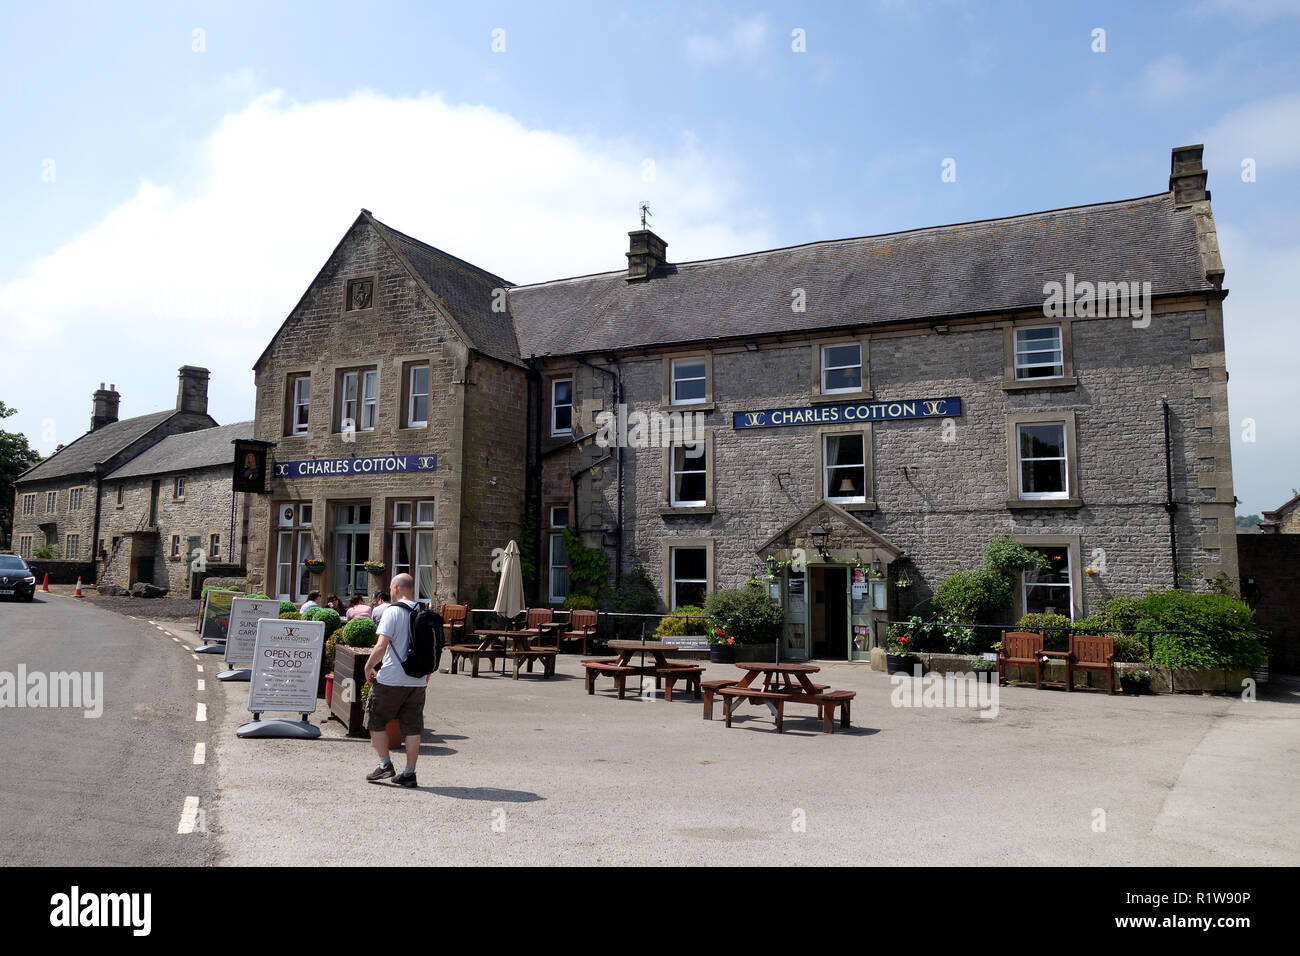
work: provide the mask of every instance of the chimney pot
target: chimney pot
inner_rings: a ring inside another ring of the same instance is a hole
[[[1186,205],[1210,199],[1210,192],[1206,187],[1209,173],[1202,166],[1204,144],[1197,144],[1188,146],[1173,148],[1171,156],[1171,173],[1169,183],[1170,190],[1173,194],[1176,205]]]
[[[640,229],[629,232],[628,272],[627,281],[640,281],[650,279],[666,262],[666,242],[649,229]]]
[[[203,415],[207,415],[209,370],[205,368],[185,365],[178,370],[178,392],[176,406],[177,411]]]

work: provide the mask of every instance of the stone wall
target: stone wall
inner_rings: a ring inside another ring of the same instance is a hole
[[[96,480],[93,474],[82,474],[41,481],[19,483],[15,497],[12,550],[21,553],[21,538],[30,534],[32,551],[46,543],[53,545],[56,560],[82,563],[94,561],[94,528]],[[35,494],[35,514],[22,516],[22,500],[25,494]],[[79,546],[75,554],[65,554],[66,536],[70,534],[79,535]],[[81,507],[76,511],[69,509],[73,489],[81,491]],[[55,493],[56,504],[52,511],[47,506],[49,492]]]
[[[961,397],[964,411],[946,434],[942,420],[882,421],[870,427],[874,511],[847,505],[856,516],[907,553],[912,581],[902,614],[927,601],[937,584],[953,571],[979,566],[983,544],[1001,534],[1079,537],[1079,564],[1105,567],[1100,574],[1082,576],[1082,613],[1092,613],[1109,597],[1169,587],[1173,581],[1165,500],[1165,457],[1161,395],[1170,403],[1179,564],[1184,586],[1199,588],[1222,567],[1236,572],[1235,542],[1221,540],[1223,451],[1204,447],[1225,410],[1211,407],[1212,370],[1198,367],[1205,328],[1220,320],[1203,298],[1198,304],[1160,305],[1148,328],[1135,328],[1130,319],[1075,319],[1072,324],[1075,387],[1005,389],[1004,318],[958,325],[941,335],[927,327],[872,333],[869,344],[870,386],[878,400]],[[714,410],[706,414],[713,436],[714,514],[664,514],[663,449],[625,450],[625,568],[641,563],[660,584],[663,553],[676,537],[709,537],[715,542],[715,588],[736,587],[760,568],[754,549],[821,498],[818,426],[734,430],[731,412],[810,404],[816,351],[809,340],[793,338],[757,349],[716,348],[712,357]],[[1071,412],[1077,423],[1078,494],[1082,507],[1008,508],[1007,416],[1022,412]],[[626,404],[633,410],[660,411],[663,394],[663,357],[654,353],[622,356]],[[613,463],[583,477],[579,518],[582,528],[614,523]],[[589,432],[599,411],[613,406],[601,375],[579,366],[575,374],[575,416]],[[559,495],[569,473],[607,451],[589,447],[547,460],[543,494]],[[543,369],[544,376],[572,365],[559,360]]]
[[[173,595],[187,595],[190,570],[197,558],[190,551],[190,537],[199,537],[204,561],[212,559],[208,552],[210,534],[220,534],[219,564],[242,560],[241,540],[244,531],[245,494],[236,494],[233,533],[231,523],[231,472],[229,464],[204,469],[103,481],[100,494],[101,538],[108,556],[100,562],[99,583],[127,588],[141,578],[136,573],[140,557],[153,557],[154,571],[148,583],[168,588]],[[151,528],[148,523],[152,482],[159,481],[157,524]],[[174,497],[175,477],[185,477],[184,498]],[[179,536],[179,554],[173,556],[172,536]],[[122,490],[122,506],[116,505],[119,485]]]

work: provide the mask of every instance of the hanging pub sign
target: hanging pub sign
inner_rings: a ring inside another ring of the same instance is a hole
[[[262,442],[235,440],[233,488],[234,492],[261,494],[266,492],[265,481],[268,444]]]
[[[737,429],[807,425],[818,425],[914,419],[956,417],[962,414],[961,398],[949,398],[859,402],[798,408],[784,408],[737,412],[733,413],[733,427]]]
[[[291,479],[324,476],[363,476],[435,471],[437,462],[436,454],[409,454],[368,457],[300,460],[275,462],[273,476],[277,479]]]

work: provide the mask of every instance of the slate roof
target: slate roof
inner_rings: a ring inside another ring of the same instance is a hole
[[[233,449],[231,442],[237,439],[250,439],[254,437],[254,422],[248,421],[171,435],[149,448],[109,474],[106,480],[111,480],[193,470],[217,466],[233,466]]]
[[[476,266],[387,226],[368,214],[371,223],[407,261],[416,275],[442,303],[464,334],[470,345],[482,353],[514,363],[521,363],[521,358],[515,330],[506,311],[492,312],[493,290],[508,288],[511,283]]]
[[[648,281],[627,282],[625,270],[511,288],[508,296],[521,356],[578,354],[789,332],[828,330],[1041,307],[1045,281],[1063,281],[1067,272],[1088,281],[1151,281],[1153,295],[1198,292],[1214,288],[1204,277],[1191,209],[1176,209],[1170,192],[1145,197],[1004,218],[859,238],[825,241],[744,255],[667,266]],[[806,312],[791,311],[792,289],[806,290]]]
[[[163,411],[118,421],[86,433],[49,458],[25,472],[17,479],[19,483],[57,478],[76,474],[91,473],[125,448],[165,422],[177,412],[173,408]]]

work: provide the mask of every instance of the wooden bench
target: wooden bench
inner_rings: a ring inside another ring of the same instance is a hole
[[[656,689],[663,681],[664,697],[665,701],[671,701],[674,686],[678,680],[685,680],[687,692],[693,692],[695,699],[699,700],[701,695],[700,686],[700,681],[704,668],[700,665],[673,663],[671,667],[655,667],[654,672]]]
[[[788,694],[766,691],[759,688],[732,686],[721,688],[716,692],[724,698],[724,718],[726,727],[731,727],[733,705],[737,699],[748,699],[754,702],[763,701],[774,703],[776,726],[777,733],[783,733],[783,711],[784,705],[790,698]]]
[[[1114,639],[1109,637],[1078,635],[1071,635],[1069,639],[1069,649],[1066,658],[1066,686],[1067,692],[1072,690],[1074,670],[1079,670],[1087,672],[1104,672],[1107,677],[1107,689],[1109,694],[1114,695]]]
[[[451,655],[450,674],[457,674],[463,666],[462,662],[467,659],[471,661],[471,677],[479,677],[479,661],[485,657],[489,660],[489,669],[495,666],[495,659],[501,652],[493,648],[481,648],[477,645],[464,644],[462,645],[453,645],[447,649]]]
[[[539,660],[543,663],[543,675],[547,680],[554,675],[558,649],[554,647],[531,647],[524,649],[513,649],[505,652],[505,657],[513,659],[514,667],[514,679],[519,680],[521,665],[526,662],[527,671],[532,674],[534,661]]]
[[[712,680],[702,682],[700,686],[703,691],[703,720],[713,720],[714,695],[718,690],[738,684],[738,680]]]
[[[824,733],[833,734],[834,730],[834,712],[838,706],[841,713],[841,728],[848,728],[850,724],[850,705],[857,693],[845,690],[831,690],[820,695],[820,705],[822,712]]]
[[[1005,669],[1009,666],[1026,667],[1034,667],[1036,676],[1036,686],[1042,688],[1044,665],[1042,634],[1033,632],[1003,632],[1002,646],[997,653],[997,669],[1000,685],[1006,683]]]
[[[619,665],[613,661],[607,662],[585,662],[587,694],[594,694],[595,678],[601,674],[607,674],[614,679],[619,699],[624,699],[627,676],[639,674],[639,668]]]

